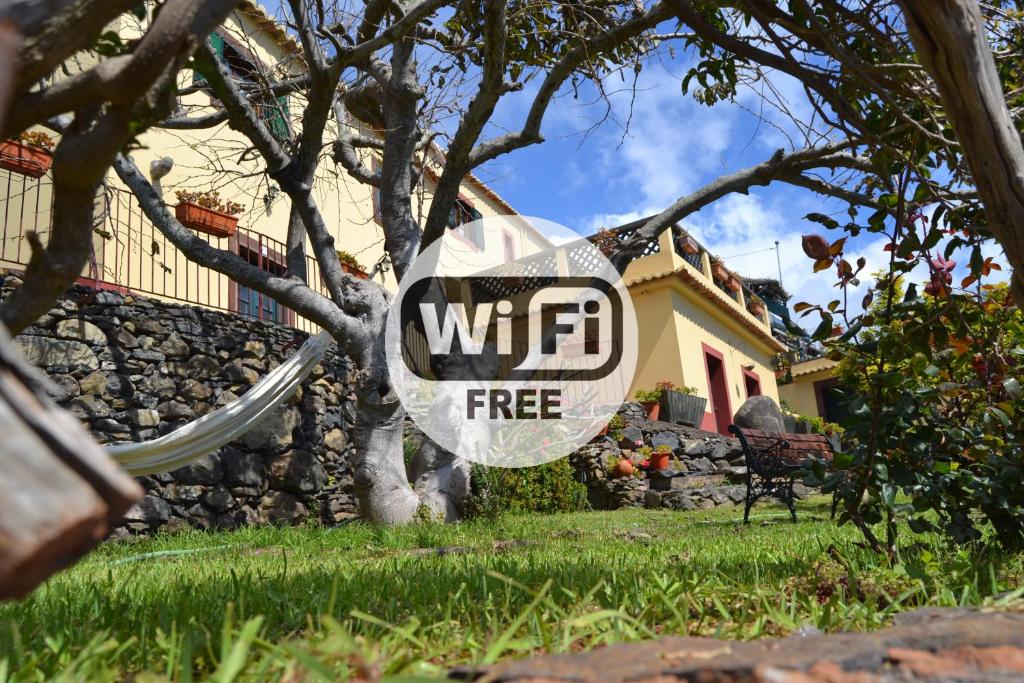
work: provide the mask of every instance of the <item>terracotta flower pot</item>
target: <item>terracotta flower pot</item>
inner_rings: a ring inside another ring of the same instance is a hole
[[[651,468],[657,470],[663,470],[668,468],[670,459],[670,453],[653,453],[649,458]]]
[[[697,242],[690,235],[684,235],[679,237],[678,241],[678,245],[683,252],[688,255],[695,255],[699,253],[700,248]]]
[[[0,143],[0,167],[34,178],[40,178],[47,172],[52,163],[52,156],[50,152],[44,149],[27,145],[17,140],[5,140]]]
[[[359,279],[368,279],[368,273],[357,267],[347,263],[341,262],[342,269],[347,273],[348,273]]]
[[[728,290],[734,293],[738,293],[742,288],[742,286],[738,278],[730,274],[729,278],[726,281],[726,286]]]
[[[765,310],[763,304],[754,302],[756,303],[751,303],[748,307],[749,312],[756,317],[760,317],[763,316]]]
[[[178,221],[188,228],[220,238],[233,236],[237,231],[238,217],[233,215],[207,208],[188,202],[181,202],[175,208],[175,214]]]
[[[720,263],[712,263],[711,266],[712,275],[715,280],[722,281],[728,281],[730,277],[729,271]]]
[[[651,401],[647,402],[642,402],[641,404],[647,412],[648,419],[653,420],[658,420],[660,413],[660,402],[656,401]]]
[[[620,478],[632,476],[635,469],[633,465],[629,460],[621,459],[615,466],[612,473],[616,478]]]

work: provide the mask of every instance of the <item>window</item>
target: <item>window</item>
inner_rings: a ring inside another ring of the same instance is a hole
[[[256,112],[277,140],[287,140],[291,137],[288,119],[288,98],[286,94],[261,104],[256,102],[255,107]]]
[[[279,305],[277,301],[243,285],[237,284],[237,292],[236,311],[243,316],[287,324],[291,324],[292,312],[288,309]],[[252,265],[278,276],[284,276],[286,271],[283,256],[252,239],[240,237],[238,253]]]
[[[759,396],[762,394],[759,376],[751,370],[743,368],[744,383],[747,397]]]
[[[515,260],[515,246],[513,236],[508,232],[503,230],[503,239],[505,262],[510,263]]]
[[[483,250],[485,243],[482,226],[478,224],[474,225],[468,225],[482,218],[482,214],[474,208],[466,199],[457,199],[449,216],[447,224],[448,228],[460,235],[476,247]]]
[[[262,82],[255,57],[242,48],[233,44],[217,33],[212,33],[209,38],[215,52],[228,66],[233,76],[244,84],[257,84]],[[255,111],[278,140],[288,140],[291,136],[287,94],[277,97],[267,94],[252,102]],[[198,71],[193,71],[193,84],[202,86],[206,81]]]

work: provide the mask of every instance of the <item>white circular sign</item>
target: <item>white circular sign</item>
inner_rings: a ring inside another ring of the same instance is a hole
[[[570,454],[598,434],[621,405],[632,382],[637,358],[636,316],[625,285],[598,245],[549,220],[519,216],[499,216],[480,219],[448,231],[417,258],[400,284],[388,318],[386,338],[390,377],[402,404],[417,426],[439,446],[465,459],[490,466],[523,467],[546,463]]]

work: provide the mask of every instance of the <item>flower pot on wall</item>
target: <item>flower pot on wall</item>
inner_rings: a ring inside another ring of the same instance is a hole
[[[738,293],[742,290],[742,285],[738,278],[730,274],[726,282],[726,287],[730,292],[734,293]]]
[[[660,401],[660,414],[663,421],[676,423],[698,428],[703,420],[707,399],[699,396],[686,394],[673,390],[667,390],[662,393]]]
[[[629,460],[623,458],[618,461],[612,472],[613,476],[619,478],[632,476],[635,468]]]
[[[649,420],[659,420],[660,416],[660,403],[657,401],[645,401],[640,403],[644,407]]]
[[[671,453],[653,453],[649,458],[649,467],[655,470],[664,470],[668,468]]]
[[[368,279],[368,274],[360,268],[344,262],[341,262],[341,266],[343,270],[347,273],[352,275],[357,278],[362,279]]]
[[[765,310],[763,304],[756,302],[751,302],[748,307],[748,311],[754,316],[759,318],[763,316]]]
[[[181,202],[175,208],[176,219],[185,226],[198,232],[202,232],[220,238],[233,236],[237,231],[238,217],[233,215],[207,208],[188,202]]]
[[[681,235],[678,239],[677,243],[680,249],[687,255],[695,255],[699,253],[700,247],[694,238],[689,235]]]
[[[52,154],[47,150],[27,145],[17,140],[5,140],[0,143],[0,167],[33,178],[40,178],[46,173],[52,164]]]
[[[720,281],[727,281],[730,279],[731,275],[727,269],[721,263],[711,262],[711,271],[714,279]]]

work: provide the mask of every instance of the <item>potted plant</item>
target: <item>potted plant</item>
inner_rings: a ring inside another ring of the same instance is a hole
[[[714,255],[710,257],[712,275],[713,279],[722,282],[727,282],[730,277],[730,273],[724,266],[724,264],[720,257]]]
[[[742,284],[740,280],[735,274],[729,273],[728,279],[725,280],[726,288],[731,292],[735,293],[739,293],[742,288]]]
[[[220,238],[233,236],[237,232],[238,215],[245,211],[245,207],[230,200],[221,200],[218,192],[192,192],[178,189],[176,193],[178,201],[175,211],[176,219],[188,228]]]
[[[639,389],[634,393],[635,400],[643,406],[650,420],[658,420],[660,412],[659,400],[663,389],[657,388],[652,390],[647,390]]]
[[[344,271],[360,279],[368,279],[368,274],[359,262],[355,256],[343,250],[337,250],[339,260]]]
[[[615,413],[605,425],[598,435],[603,436],[610,433],[614,434],[619,433],[621,439],[621,429],[625,426],[625,422],[621,415]]]
[[[660,445],[649,458],[650,467],[655,470],[664,470],[668,468],[670,458],[672,451],[670,447],[666,445]]]
[[[660,400],[660,416],[662,421],[684,424],[693,427],[699,427],[703,419],[707,399],[696,395],[698,391],[692,387],[685,386],[681,387],[671,387],[663,391]]]
[[[754,316],[759,318],[763,316],[765,311],[764,301],[758,295],[751,295],[748,299],[748,311]]]
[[[689,255],[697,255],[700,251],[700,247],[696,240],[684,230],[679,236],[677,240],[677,244],[683,253]]]
[[[34,178],[38,178],[44,175],[52,164],[52,156],[51,151],[54,145],[52,138],[43,132],[35,131],[24,131],[17,138],[0,141],[0,166],[11,171]]]
[[[644,469],[650,467],[653,450],[650,446],[643,446],[637,449],[637,452],[640,459],[639,466],[640,469]]]
[[[617,246],[619,242],[617,234],[612,230],[605,228],[600,228],[591,239],[595,246],[607,257]]]
[[[629,477],[633,475],[635,468],[631,461],[627,457],[614,458],[609,469],[611,474],[615,478],[620,478]]]

